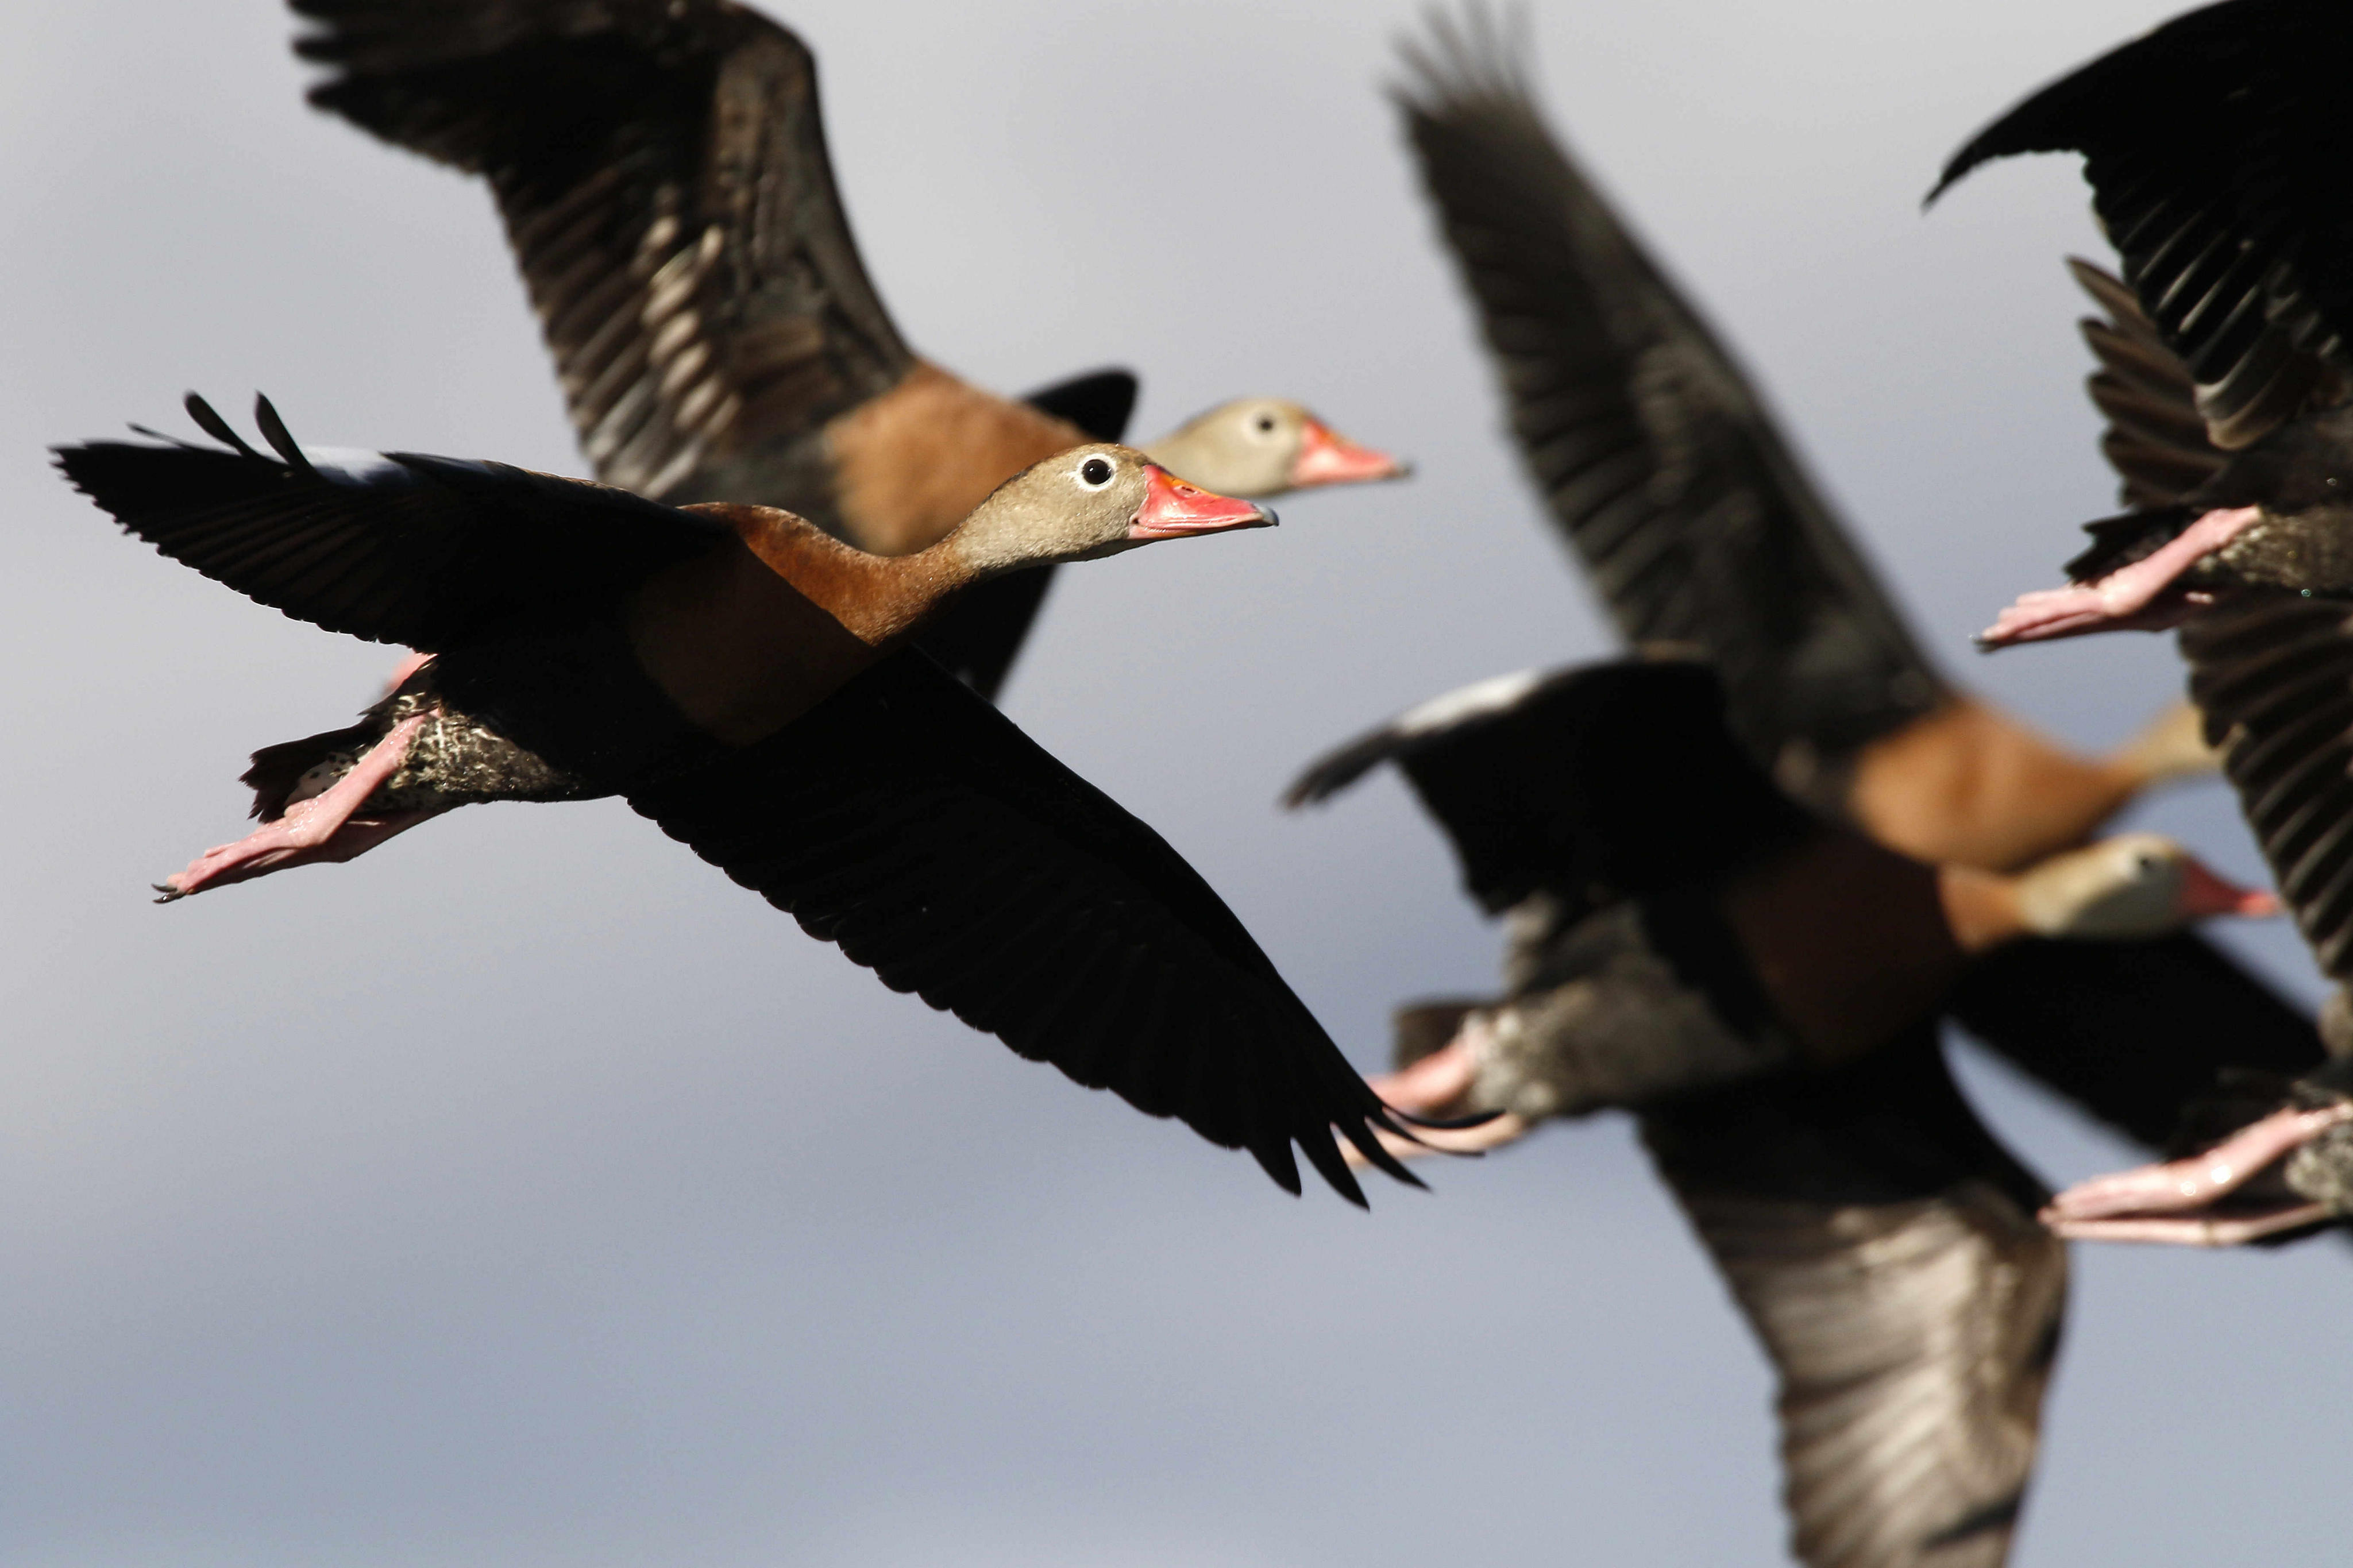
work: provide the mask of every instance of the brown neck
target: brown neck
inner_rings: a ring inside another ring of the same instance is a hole
[[[1947,922],[1936,870],[1893,853],[1855,833],[1831,829],[1742,872],[1725,887],[1719,903],[1765,993],[1813,1060],[1825,1065],[1856,1058],[1934,1013],[1966,965],[1966,953]]]
[[[1846,808],[1851,818],[1880,843],[1921,861],[2010,870],[2079,843],[2131,798],[2145,781],[2140,771],[2120,763],[2079,757],[2057,747],[2031,728],[1971,698],[1961,697],[1864,748],[1857,756]]]
[[[944,538],[999,484],[1035,463],[1090,438],[1078,428],[1028,406],[972,387],[929,363],[920,362],[895,387],[828,423],[825,434],[841,523],[851,542],[872,554],[899,557],[925,550]]]
[[[1961,950],[1975,956],[2032,933],[2023,912],[2017,878],[1967,867],[1948,866],[1936,868],[1938,897],[1949,930]]]
[[[750,745],[788,723],[896,647],[944,596],[974,575],[962,567],[953,543],[909,556],[884,559],[851,549],[794,514],[759,507],[714,504],[690,509],[721,518],[734,529],[737,539],[659,574],[633,596],[627,613],[632,641],[641,663],[679,709],[698,726],[731,745]]]

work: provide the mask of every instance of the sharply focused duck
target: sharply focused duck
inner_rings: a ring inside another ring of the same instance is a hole
[[[2093,386],[2112,427],[2103,447],[2125,476],[2129,512],[2088,525],[2093,546],[2067,564],[2068,586],[2024,595],[1983,637],[1996,647],[2113,629],[2179,626],[2191,691],[2289,908],[2337,993],[2321,1015],[2334,1062],[2281,1096],[2274,1112],[2196,1159],[2087,1184],[2061,1195],[2050,1215],[2066,1235],[2209,1243],[2257,1239],[2353,1210],[2353,1141],[2341,1129],[2353,1105],[2346,1063],[2353,1049],[2353,278],[2343,172],[2353,151],[2341,90],[2344,62],[2353,55],[2353,13],[2306,0],[2232,0],[2184,15],[2039,90],[1974,138],[1946,166],[1938,194],[1988,161],[2036,151],[2081,153],[2098,218],[2121,258],[2121,279],[2078,266],[2110,318],[2090,332],[2104,366]]]
[[[478,0],[424,5],[392,0],[291,0],[318,28],[297,41],[301,56],[333,68],[311,101],[396,144],[485,178],[495,196],[584,450],[606,482],[672,502],[754,501],[790,510],[869,553],[900,556],[930,548],[1012,474],[1084,440],[1120,438],[1136,390],[1132,375],[1100,372],[1018,403],[973,386],[913,353],[864,271],[827,154],[812,54],[790,30],[731,0]],[[1250,397],[1219,406],[1144,449],[1156,463],[1208,489],[1263,499],[1299,489],[1401,476],[1404,464],[1345,439],[1295,402]],[[1035,571],[978,586],[922,634],[922,646],[987,696],[999,688],[1050,580]]]
[[[434,654],[358,731],[301,742],[271,777],[284,813],[244,843],[202,860],[174,892],[364,847],[419,816],[483,799],[568,799],[611,792],[885,980],[1155,1115],[1177,1115],[1214,1142],[1249,1149],[1275,1180],[1297,1192],[1293,1142],[1339,1191],[1361,1203],[1332,1131],[1402,1177],[1370,1130],[1396,1123],[1215,893],[1159,837],[1052,759],[906,641],[961,587],[1042,562],[1092,559],[1157,542],[1271,524],[1263,508],[1188,486],[1131,448],[1086,444],[1029,468],[930,549],[900,558],[865,555],[786,511],[743,505],[667,506],[617,489],[487,463],[403,453],[303,451],[266,402],[257,408],[269,456],[192,398],[192,411],[228,448],[104,441],[59,449],[59,465],[76,485],[159,551],[261,602],[329,629]]]

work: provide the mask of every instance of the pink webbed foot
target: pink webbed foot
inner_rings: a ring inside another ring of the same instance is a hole
[[[1418,1117],[1442,1114],[1459,1102],[1475,1081],[1481,1042],[1493,1026],[1475,1013],[1467,1018],[1454,1040],[1400,1071],[1367,1080],[1370,1086],[1391,1108]],[[1381,1146],[1403,1160],[1438,1153],[1472,1154],[1513,1142],[1529,1131],[1531,1123],[1516,1114],[1506,1112],[1468,1128],[1419,1128],[1412,1140],[1377,1129]],[[1368,1163],[1354,1148],[1344,1146],[1343,1152],[1353,1166]]]
[[[438,812],[427,810],[393,812],[362,819],[355,816],[372,794],[397,772],[417,731],[431,715],[418,714],[402,721],[357,762],[351,771],[321,795],[289,805],[282,816],[235,843],[208,849],[182,871],[156,886],[159,902],[169,902],[216,886],[244,880],[294,865],[348,860]]]
[[[2041,1213],[2044,1225],[2064,1238],[2207,1246],[2238,1245],[2329,1218],[2327,1205],[2293,1202],[2266,1208],[2227,1211],[2216,1207],[2268,1167],[2327,1130],[2353,1119],[2353,1104],[2318,1110],[2282,1110],[2263,1118],[2212,1148],[2190,1157],[2090,1179],[2057,1194]]]
[[[2209,511],[2158,551],[2095,581],[2022,595],[1976,640],[1988,649],[2110,630],[2162,630],[2176,626],[2211,601],[2208,595],[2174,590],[2175,581],[2198,561],[2220,549],[2260,519],[2260,510],[2251,507]]]

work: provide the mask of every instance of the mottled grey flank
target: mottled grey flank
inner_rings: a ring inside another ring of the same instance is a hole
[[[0,1560],[12,1567],[765,1564],[845,1568],[1391,1568],[1430,1563],[1770,1563],[1781,1543],[1765,1367],[1618,1117],[1567,1125],[1356,1214],[1329,1197],[1282,1198],[1250,1163],[1033,1066],[878,984],[611,802],[463,811],[365,857],[153,908],[147,884],[243,829],[248,750],[350,721],[397,656],[290,623],[126,542],[46,468],[44,443],[169,426],[190,386],[233,408],[262,387],[307,439],[584,469],[484,192],[303,109],[287,17],[269,0],[17,0],[0,45],[0,656],[7,878],[0,948]],[[1486,369],[1377,88],[1418,4],[810,1],[783,13],[818,51],[840,182],[876,284],[911,342],[1008,393],[1109,362],[1143,372],[1137,429],[1164,428],[1233,393],[1284,392],[1419,465],[1409,484],[1299,499],[1279,530],[1164,548],[1063,574],[1008,697],[1012,715],[1192,857],[1364,1066],[1379,1066],[1397,1002],[1493,990],[1500,939],[1460,898],[1443,844],[1388,779],[1318,813],[1277,815],[1272,795],[1307,759],[1405,706],[1487,675],[1602,654],[1610,645],[1515,470]],[[1556,2],[1537,16],[1539,83],[1574,143],[1750,365],[1946,668],[2065,736],[2113,743],[2180,683],[2166,643],[2124,637],[1975,659],[1965,638],[2073,550],[2073,522],[2113,510],[2063,254],[2101,254],[2071,160],[1988,169],[1922,217],[1917,201],[1955,144],[2029,88],[2163,16],[2158,3]],[[2228,1258],[2114,1248],[2078,1258],[2066,1356],[2015,1562],[2035,1566],[2331,1560],[2353,1263],[2332,1243]],[[1987,1066],[1963,1064],[1991,1122],[2055,1182],[2132,1159]],[[2143,812],[2242,876],[2258,868],[2224,791],[2206,785]],[[2311,995],[2311,960],[2284,928],[2243,944]]]

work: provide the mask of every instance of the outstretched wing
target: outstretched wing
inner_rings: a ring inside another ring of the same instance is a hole
[[[1931,1033],[1923,1032],[1849,1069],[1795,1075],[1695,1097],[1642,1117],[1645,1142],[1777,1370],[1785,1489],[1795,1555],[1810,1568],[1996,1568],[2004,1561],[2035,1457],[2041,1405],[2056,1350],[2065,1292],[2065,1249],[2033,1219],[2044,1194],[1978,1123],[1948,1076]]]
[[[2019,153],[2069,151],[2084,153],[2095,210],[2122,260],[2122,275],[2168,347],[2185,363],[2195,380],[2197,405],[2217,446],[2243,448],[2316,399],[2333,401],[2348,357],[2345,335],[2353,323],[2353,213],[2342,175],[2353,157],[2353,122],[2342,110],[2343,62],[2353,50],[2353,12],[2321,0],[2230,0],[2184,15],[2042,89],[1977,135],[1950,160],[1931,199],[1983,163]]]
[[[301,55],[335,68],[311,99],[387,141],[486,178],[493,190],[585,450],[607,482],[674,500],[801,494],[824,421],[893,386],[914,363],[866,275],[850,236],[828,157],[810,52],[786,29],[727,0],[485,0],[458,6],[380,0],[290,0],[319,28],[297,41]]]
[[[2027,941],[2012,944],[1974,963],[1949,1002],[1951,1016],[1978,1038],[2103,1122],[2154,1150],[2164,1150],[2177,1135],[2188,1110],[2215,1092],[2224,1070],[2245,1067],[2294,1078],[2319,1065],[2327,1055],[2313,1018],[2202,938],[2185,933],[2158,940],[2124,942]]]
[[[1395,762],[1454,846],[1469,891],[1489,912],[1501,912],[1541,889],[1557,898],[1564,924],[1612,899],[1711,876],[1767,844],[1806,830],[1812,821],[1766,778],[1726,726],[1724,690],[1712,667],[1690,660],[1629,661],[1493,679],[1428,702],[1312,764],[1285,795],[1291,806],[1324,800],[1384,762]]]
[[[2353,981],[2353,605],[2250,590],[2202,613],[2182,627],[2179,642],[2190,668],[2190,690],[2274,878],[2280,893],[2326,973],[2340,983]]]
[[[1793,743],[1831,763],[1937,705],[1946,689],[1861,554],[1802,471],[1737,365],[1638,244],[1546,128],[1514,56],[1525,50],[1497,36],[1475,14],[1467,33],[1440,19],[1429,43],[1408,49],[1412,80],[1397,95],[1424,180],[1498,364],[1520,447],[1552,511],[1629,641],[1689,644],[1722,668],[1736,731],[1770,765]]]
[[[1227,906],[1160,837],[1052,758],[973,692],[912,650],[889,658],[776,736],[713,765],[630,794],[635,809],[898,990],[910,991],[1089,1087],[1111,1089],[1148,1114],[1177,1117],[1216,1144],[1248,1149],[1280,1184],[1300,1190],[1292,1144],[1350,1202],[1364,1198],[1339,1155],[1335,1129],[1386,1172],[1410,1182],[1370,1131],[1397,1125]]]
[[[433,651],[449,649],[560,605],[603,602],[729,536],[724,524],[610,487],[492,463],[406,453],[300,449],[264,399],[256,415],[277,456],[265,456],[243,441],[206,404],[190,395],[191,416],[230,449],[110,441],[58,447],[57,465],[75,486],[159,552],[288,615],[340,633]]]

